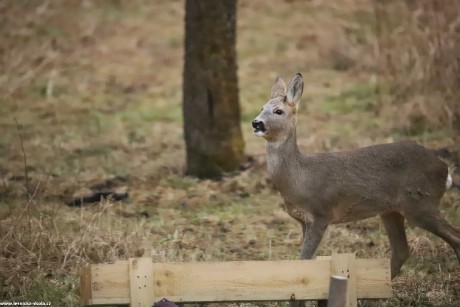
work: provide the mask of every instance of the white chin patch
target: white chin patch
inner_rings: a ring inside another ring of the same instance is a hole
[[[255,130],[254,135],[258,137],[263,137],[265,134],[265,132],[258,130],[260,131],[256,131]]]

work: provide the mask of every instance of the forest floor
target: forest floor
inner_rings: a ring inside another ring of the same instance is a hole
[[[281,198],[268,179],[264,141],[253,136],[250,124],[268,98],[273,79],[280,73],[288,79],[298,72],[304,75],[305,88],[298,120],[299,147],[305,152],[334,151],[411,138],[430,148],[459,151],[460,138],[450,128],[407,132],[389,114],[375,115],[377,78],[371,68],[376,59],[372,45],[372,8],[369,1],[346,0],[339,5],[320,1],[284,1],[240,0],[238,10],[238,42],[239,80],[242,123],[248,159],[241,171],[229,174],[219,181],[201,180],[184,176],[185,158],[181,111],[184,19],[184,2],[175,0],[97,1],[21,1],[7,0],[0,5],[4,13],[0,18],[0,115],[0,301],[48,301],[57,306],[78,305],[78,269],[89,263],[103,263],[135,256],[151,256],[156,261],[201,261],[298,259],[301,229],[285,212]],[[451,248],[440,239],[420,229],[407,227],[411,256],[393,283],[393,298],[376,302],[361,301],[359,306],[460,306],[460,267]],[[389,244],[379,218],[372,218],[358,222],[330,226],[318,250],[318,255],[329,255],[333,252],[355,252],[360,258],[389,257]],[[127,191],[130,197],[120,202],[109,199],[79,207],[66,206],[70,199],[103,189]],[[443,215],[455,225],[460,225],[460,196],[458,190],[449,190],[442,202]],[[256,303],[262,306],[285,303]]]

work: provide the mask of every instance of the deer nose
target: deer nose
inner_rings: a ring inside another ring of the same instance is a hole
[[[263,122],[262,121],[254,120],[253,122],[252,120],[252,125],[254,129],[258,130],[265,131],[265,127]]]

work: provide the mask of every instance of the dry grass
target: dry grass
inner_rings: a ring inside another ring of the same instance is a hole
[[[240,90],[247,154],[253,157],[245,170],[231,174],[217,182],[184,177],[184,145],[182,137],[181,98],[183,15],[183,1],[52,1],[9,1],[1,2],[0,34],[5,38],[0,42],[0,104],[2,137],[0,145],[0,300],[46,300],[58,305],[76,305],[78,298],[78,269],[88,263],[105,262],[141,255],[150,255],[157,261],[173,261],[295,259],[299,250],[300,230],[280,206],[281,198],[271,187],[265,168],[264,143],[251,135],[250,122],[267,98],[272,81],[279,72],[288,77],[300,70],[307,81],[299,117],[299,144],[304,151],[340,150],[395,140],[408,136],[394,129],[400,124],[390,111],[376,118],[375,69],[377,65],[374,8],[371,1],[346,0],[339,4],[317,1],[239,1],[238,46]],[[413,255],[395,282],[394,299],[378,302],[382,306],[454,306],[459,303],[460,268],[450,248],[440,240],[420,230],[409,228],[408,233]],[[356,251],[359,257],[389,257],[388,243],[377,218],[329,228],[318,254]],[[124,202],[107,200],[80,208],[70,208],[65,205],[72,197],[86,193],[92,188],[111,188],[115,186],[127,189],[131,196]],[[432,148],[445,147],[459,150],[459,139],[448,126],[414,131],[410,137]],[[460,226],[459,194],[452,190],[443,201],[445,217]],[[27,156],[27,187],[23,153]],[[18,134],[18,128],[23,138],[23,151]]]
[[[460,41],[459,37],[460,25],[460,3],[456,1],[440,1],[425,0],[423,1],[390,1],[385,4],[376,2],[375,9],[378,20],[379,38],[379,65],[382,76],[381,81],[381,111],[394,114],[401,122],[400,126],[410,132],[437,127],[451,127],[460,131],[460,95],[459,84],[460,69],[458,55],[460,51]]]

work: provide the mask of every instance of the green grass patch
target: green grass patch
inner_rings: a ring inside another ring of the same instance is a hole
[[[102,1],[98,3],[98,9],[101,16],[104,21],[109,22],[115,22],[139,16],[141,11],[142,6],[138,5],[123,5],[123,1],[117,0],[110,0],[108,1]]]
[[[405,128],[401,127],[397,127],[392,129],[391,133],[397,138],[402,138],[413,137],[418,142],[423,144],[435,141],[441,141],[447,138],[454,138],[456,135],[456,131],[449,129],[439,129],[432,127],[425,127],[417,125]]]
[[[58,281],[58,282],[53,278],[47,279],[42,277],[41,280],[37,280],[28,286],[27,291],[24,295],[24,301],[37,301],[50,302],[53,306],[64,305],[70,306],[76,304],[76,298],[73,294],[75,283],[78,281],[74,280],[72,281],[67,277],[65,278],[68,280]]]
[[[244,89],[242,89],[241,98],[241,118],[243,122],[251,122],[260,113],[262,108],[267,102],[269,100],[270,88],[263,87],[259,86],[251,92],[244,92]]]
[[[149,114],[145,114],[144,113],[143,118],[147,120],[158,121],[179,122],[183,121],[182,120],[182,110],[180,106],[172,106],[174,107],[169,107],[164,109],[154,110]]]
[[[368,84],[363,84],[342,92],[341,94],[327,97],[323,105],[324,110],[328,112],[344,113],[345,114],[355,112],[369,112],[373,110],[376,103],[375,86]]]
[[[96,156],[109,156],[114,150],[114,149],[111,145],[105,144],[92,144],[92,145],[85,147],[84,147],[80,149],[74,153],[75,156],[81,158]]]
[[[186,177],[172,177],[167,179],[168,184],[172,187],[176,189],[188,189],[198,184],[198,180],[194,178],[185,176]]]
[[[50,26],[43,26],[45,27],[38,28],[37,31],[37,35],[51,38],[56,38],[62,35],[62,31],[58,27]]]
[[[151,103],[143,103],[132,109],[121,114],[120,116],[123,121],[129,123],[129,124],[134,123],[136,124],[140,122],[158,122],[156,121],[182,123],[182,109],[180,104],[174,104],[168,105],[161,103],[149,102]]]
[[[52,97],[59,97],[59,96],[67,94],[67,90],[65,87],[54,85],[48,89],[48,84],[43,83],[41,84],[37,84],[33,85],[30,89],[30,91],[33,97],[40,98],[45,98],[49,95]],[[49,93],[47,92],[50,91]]]
[[[255,119],[254,118],[258,116],[260,112],[260,109],[256,109],[258,110],[253,110],[245,112],[242,114],[241,119],[244,122],[251,122]]]

